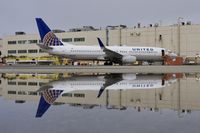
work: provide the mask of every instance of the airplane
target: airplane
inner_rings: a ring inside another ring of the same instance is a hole
[[[99,92],[98,93],[96,98],[100,98],[105,89],[110,90],[118,90],[139,89],[152,89],[163,88],[176,82],[177,80],[176,78],[172,78],[165,81],[164,77],[162,74],[152,75],[153,74],[149,75],[140,74],[142,75],[130,74],[105,74],[103,75],[77,75],[70,77],[53,81],[50,82],[42,86],[41,87],[37,92],[41,92],[41,95],[37,110],[36,117],[42,117],[43,115],[48,109],[51,105],[53,105],[57,98],[63,95],[64,94],[69,93],[75,91],[82,91],[91,90]]]
[[[166,48],[152,47],[142,47],[120,46],[105,46],[101,40],[100,38],[97,38],[99,45],[100,46],[80,46],[68,43],[65,43],[60,40],[51,30],[44,21],[40,18],[36,18],[36,21],[41,40],[42,43],[37,44],[40,48],[52,55],[57,55],[62,57],[66,57],[72,60],[72,61],[81,60],[90,60],[105,61],[104,65],[111,65],[114,63],[121,65],[125,64],[129,64],[133,63],[137,61],[144,61],[151,62],[158,61],[163,62],[164,59],[163,56],[167,55],[171,57],[171,58],[175,58],[177,55],[169,50],[164,49]]]

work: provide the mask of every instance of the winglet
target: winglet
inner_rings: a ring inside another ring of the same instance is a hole
[[[105,88],[102,87],[99,91],[97,98],[99,98],[102,94],[104,92]]]
[[[105,48],[105,47],[100,38],[96,38],[98,39],[98,41],[100,48]]]

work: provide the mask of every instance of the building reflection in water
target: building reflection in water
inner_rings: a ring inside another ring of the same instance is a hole
[[[199,84],[200,86],[199,74],[101,74],[95,75],[93,74],[89,75],[61,74],[2,74],[0,90],[0,95],[5,99],[13,100],[17,103],[23,103],[26,101],[34,101],[39,102],[36,117],[41,117],[48,109],[51,105],[55,105],[68,104],[71,106],[81,107],[85,109],[91,109],[97,106],[104,107],[104,106],[108,109],[112,109],[125,110],[128,108],[133,108],[138,110],[138,112],[145,110],[153,111],[157,112],[163,109],[169,109],[177,111],[179,115],[187,113],[191,113],[191,111],[200,111],[200,101],[199,97],[200,91]]]

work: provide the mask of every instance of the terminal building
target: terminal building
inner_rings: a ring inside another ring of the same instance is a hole
[[[122,45],[131,46],[145,46],[162,47],[172,51],[183,57],[187,57],[190,56],[194,57],[200,54],[200,24],[191,24],[191,22],[181,22],[183,23],[167,26],[159,26],[158,24],[146,26],[142,26],[139,24],[131,28],[124,25],[114,26],[108,26],[103,29],[97,29],[91,26],[85,26],[82,28],[77,28],[71,29],[67,31],[59,30],[53,30],[60,39],[64,42],[71,43],[77,45],[97,45],[98,47],[97,37],[101,38],[103,42],[107,45],[113,45],[124,46]],[[34,57],[43,56],[47,56],[48,54],[43,52],[36,44],[40,42],[39,34],[36,28],[36,34],[27,34],[24,32],[17,32],[13,35],[3,37],[0,41],[0,50],[2,57],[11,55],[16,56],[29,56]]]

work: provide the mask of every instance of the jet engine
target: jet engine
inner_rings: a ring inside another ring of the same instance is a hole
[[[122,62],[125,63],[131,63],[136,62],[136,57],[134,56],[125,56],[122,58]]]

